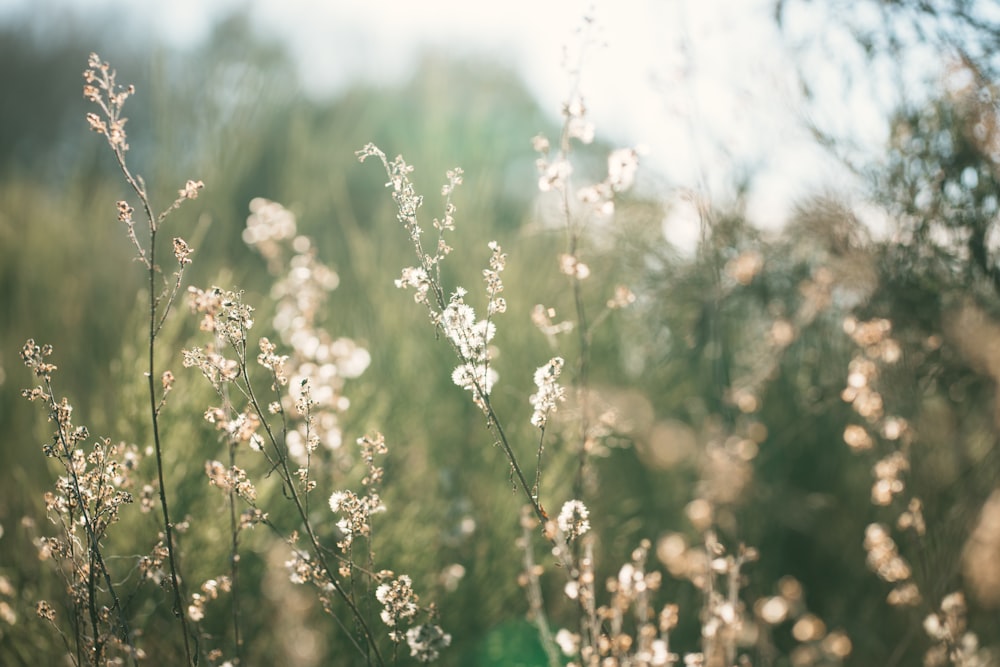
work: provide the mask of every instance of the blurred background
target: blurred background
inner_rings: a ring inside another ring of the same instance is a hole
[[[1000,372],[997,91],[1000,14],[993,3],[968,0],[807,0],[579,3],[345,2],[0,2],[0,358],[0,573],[12,586],[0,591],[0,665],[58,664],[49,629],[33,616],[38,598],[57,599],[60,585],[31,542],[48,530],[42,495],[56,474],[41,453],[50,425],[19,393],[33,383],[17,355],[27,337],[56,346],[57,387],[92,433],[143,445],[143,276],[114,208],[127,193],[105,143],[87,129],[81,73],[94,50],[138,90],[127,106],[131,164],[163,208],[187,179],[202,179],[207,187],[167,223],[197,249],[189,283],[241,288],[265,326],[276,306],[267,262],[241,239],[253,197],[284,203],[339,281],[321,316],[322,327],[369,350],[371,366],[342,389],[352,404],[340,417],[344,443],[378,428],[390,447],[376,547],[380,566],[411,574],[454,638],[443,665],[547,665],[520,586],[519,499],[510,489],[507,465],[466,394],[451,383],[452,353],[433,334],[422,310],[391,284],[412,260],[378,167],[358,164],[353,152],[369,141],[417,166],[413,177],[434,217],[445,170],[461,165],[466,180],[455,196],[458,226],[444,278],[475,290],[493,238],[510,254],[506,283],[510,311],[499,321],[497,405],[523,458],[532,461],[537,435],[529,424],[532,371],[556,353],[574,361],[579,350],[573,335],[551,342],[530,323],[538,302],[569,318],[574,302],[556,261],[566,241],[538,187],[531,137],[557,138],[572,77],[564,65],[584,16],[593,16],[595,41],[582,62],[581,87],[598,139],[578,152],[577,186],[603,177],[604,155],[616,146],[643,146],[638,188],[619,202],[613,223],[590,228],[582,252],[593,272],[584,294],[590,312],[598,314],[618,283],[630,286],[638,301],[594,330],[590,374],[593,403],[617,417],[598,448],[587,490],[602,576],[612,576],[642,539],[651,540],[667,576],[659,597],[682,605],[676,650],[698,650],[701,595],[676,564],[676,544],[696,545],[709,524],[726,544],[758,547],[742,593],[748,607],[794,577],[811,612],[852,639],[851,665],[919,664],[933,644],[920,625],[950,591],[965,589],[984,664],[997,664],[1000,533],[982,509],[1000,481],[995,384]],[[220,575],[229,536],[198,522],[222,510],[222,497],[203,482],[203,460],[220,457],[216,434],[196,420],[214,398],[178,355],[197,335],[197,322],[180,307],[163,334],[178,385],[165,420],[176,511],[191,518],[189,581]],[[246,608],[249,664],[350,664],[349,648],[311,596],[287,582],[281,541],[255,534],[243,563],[259,598]],[[874,521],[891,525],[923,597],[915,606],[889,605],[890,590],[866,565],[865,528]],[[542,496],[552,508],[570,497],[575,466],[572,401],[552,430]],[[838,657],[796,637],[789,622],[774,627],[771,650],[747,648],[755,664],[837,664]],[[157,644],[157,628],[169,627],[169,605],[153,590],[135,598],[155,664],[174,664],[178,646]],[[877,462],[905,450],[905,493],[873,503]],[[155,543],[156,521],[143,514],[110,544],[116,553],[142,555]],[[844,393],[860,358],[880,368],[865,378],[879,409],[866,408]],[[326,492],[358,482],[349,458],[332,454],[320,485]],[[574,618],[556,573],[543,579],[556,628]],[[926,535],[893,527],[914,497],[922,499]],[[889,320],[892,332],[867,340],[848,323]],[[225,620],[205,632],[224,644]],[[281,491],[261,483],[261,495],[278,502]],[[887,362],[885,339],[902,352]]]

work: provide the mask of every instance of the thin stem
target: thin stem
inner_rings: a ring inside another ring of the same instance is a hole
[[[532,546],[530,520],[522,520],[522,527],[523,531],[522,538],[524,553],[523,563],[527,584],[526,588],[531,612],[531,617],[538,630],[550,667],[560,667],[562,663],[545,613],[543,597]]]
[[[545,425],[544,422],[540,429],[539,442],[538,442],[536,463],[535,480],[532,490],[533,497],[537,499],[539,494],[539,490],[542,467],[542,459],[544,447]]]
[[[157,472],[159,498],[162,511],[165,538],[169,561],[171,582],[174,593],[174,613],[179,619],[181,624],[187,665],[195,665],[192,654],[186,617],[184,610],[174,542],[173,527],[170,516],[165,484],[163,458],[159,424],[159,414],[155,389],[155,349],[157,314],[157,301],[154,296],[155,269],[149,269],[150,307],[147,379]],[[155,229],[151,221],[150,258],[155,257]]]
[[[113,606],[118,612],[121,638],[127,646],[131,642],[129,625],[106,564],[100,550],[99,538],[94,521],[87,509],[86,500],[81,490],[79,477],[73,465],[71,448],[66,425],[61,419],[59,406],[55,401],[53,389],[50,379],[46,378],[45,383],[49,399],[49,406],[57,425],[57,436],[63,449],[64,465],[73,486],[73,491],[78,501],[87,534],[89,557],[92,563],[97,565],[112,597]],[[89,601],[91,620],[95,635],[95,644],[98,644],[98,627],[96,619],[96,600],[91,594]],[[94,576],[92,566],[90,576]],[[133,664],[135,664],[135,658],[133,653]]]
[[[121,172],[141,203],[149,226],[149,243],[147,249],[140,249],[139,256],[147,267],[149,300],[148,347],[148,365],[147,376],[151,421],[157,470],[158,490],[169,562],[171,583],[174,593],[174,612],[181,624],[187,665],[196,665],[192,652],[186,616],[184,612],[173,530],[166,492],[162,448],[159,424],[159,409],[155,386],[155,358],[157,334],[164,321],[176,294],[176,289],[168,298],[161,317],[159,311],[160,298],[156,296],[156,243],[158,223],[163,218],[155,216],[145,188],[140,179],[132,174],[126,163],[123,147],[108,140]],[[130,229],[130,236],[134,237],[134,231]],[[176,201],[174,206],[162,215],[176,207]]]
[[[334,574],[334,570],[329,566],[324,555],[325,551],[316,536],[303,501],[297,490],[294,477],[288,465],[287,451],[282,448],[270,425],[265,412],[258,399],[248,378],[245,354],[240,354],[237,346],[242,374],[244,378],[246,394],[250,403],[260,420],[275,451],[279,473],[288,490],[288,494],[294,505],[312,546],[316,558],[328,580],[336,592],[348,606],[356,621],[360,626],[367,642],[375,656],[378,664],[383,665],[384,663],[373,634],[362,612]],[[275,386],[277,386],[277,377],[274,377]]]
[[[507,457],[512,470],[519,485],[537,518],[542,522],[543,529],[550,518],[531,490],[514,452],[510,445],[502,426],[487,396],[484,402],[487,409],[488,424],[494,432],[497,440]]]
[[[241,634],[239,583],[239,532],[240,528],[236,511],[236,495],[235,488],[229,488],[229,502],[230,518],[232,541],[231,539],[230,570],[232,597],[231,603],[234,638],[235,664],[242,664],[242,656],[243,640]],[[235,467],[235,458],[236,448],[234,443],[229,446],[230,460],[230,471]]]
[[[589,376],[589,362],[590,336],[582,293],[581,279],[574,275],[571,279],[577,322],[577,329],[579,333],[579,357],[577,367],[577,376],[575,380],[579,405],[581,438],[578,454],[579,459],[574,485],[574,496],[582,499],[589,455],[589,415],[590,411]],[[578,248],[579,238],[577,230],[573,229],[567,201],[567,228],[570,235],[569,255],[575,258]]]

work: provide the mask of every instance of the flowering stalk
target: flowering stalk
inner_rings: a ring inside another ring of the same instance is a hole
[[[85,457],[82,450],[77,448],[90,434],[85,426],[75,427],[72,421],[72,406],[64,399],[57,402],[52,384],[52,375],[57,366],[44,360],[52,353],[51,345],[39,346],[29,339],[21,350],[22,360],[42,382],[42,386],[22,392],[29,401],[44,400],[49,410],[51,420],[57,424],[52,444],[45,447],[45,455],[58,459],[66,473],[57,484],[58,495],[46,494],[46,503],[50,511],[57,514],[67,536],[66,542],[61,545],[54,539],[43,542],[46,552],[67,556],[73,561],[74,579],[66,582],[75,606],[80,607],[82,598],[93,634],[91,646],[85,647],[80,635],[83,622],[75,624],[78,665],[84,652],[92,664],[104,664],[106,643],[101,631],[102,614],[98,607],[98,578],[103,579],[118,621],[118,639],[126,649],[133,664],[137,664],[137,652],[131,645],[131,630],[120,599],[100,547],[100,542],[110,524],[117,520],[120,505],[132,502],[131,494],[119,489],[127,480],[127,473],[110,458],[108,441],[96,446],[90,457]],[[84,525],[87,546],[86,565],[77,563],[75,528],[77,524]],[[37,609],[41,617],[53,622],[56,616],[47,603],[42,602]],[[85,576],[85,593],[79,591],[77,580]],[[95,469],[87,470],[87,463],[95,464]]]
[[[208,290],[189,288],[193,310],[204,314],[202,329],[214,333],[222,344],[235,354],[235,359],[228,359],[212,348],[193,348],[184,352],[184,366],[198,368],[224,401],[226,387],[234,387],[246,398],[247,410],[234,417],[226,415],[227,410],[210,410],[206,415],[218,421],[219,427],[233,434],[239,430],[234,424],[247,424],[240,437],[253,449],[262,453],[271,468],[281,479],[285,496],[292,502],[310,545],[308,555],[297,552],[295,560],[301,582],[314,580],[331,589],[347,606],[363,637],[364,647],[359,644],[347,633],[357,648],[375,664],[383,665],[384,661],[367,620],[351,594],[337,576],[338,571],[326,559],[327,550],[320,542],[309,515],[307,495],[315,488],[307,468],[293,469],[288,443],[288,420],[280,400],[265,406],[250,379],[248,333],[254,322],[253,308],[243,303],[240,294],[215,288]],[[257,362],[270,373],[272,391],[276,392],[288,383],[284,368],[287,358],[275,353],[276,346],[262,337]],[[313,401],[307,380],[302,380],[296,404],[307,423],[307,449],[316,446],[318,440],[311,434]],[[270,422],[271,414],[277,414],[281,420],[280,432]],[[343,622],[334,614],[335,620],[343,627]],[[263,436],[257,433],[258,428],[263,430]],[[230,405],[227,412],[235,413]]]
[[[148,229],[148,244],[144,246],[137,237],[132,216],[133,208],[123,201],[118,203],[119,218],[127,227],[129,237],[136,249],[137,255],[147,270],[149,299],[147,376],[151,423],[157,469],[158,489],[174,599],[174,611],[181,624],[186,660],[189,665],[196,665],[183,606],[183,598],[173,524],[170,517],[164,474],[162,446],[159,419],[162,399],[158,400],[156,388],[156,340],[181,286],[184,267],[191,262],[189,256],[192,250],[183,239],[175,238],[173,242],[174,256],[179,265],[173,284],[160,293],[156,284],[158,269],[156,261],[158,231],[167,216],[187,200],[196,198],[203,185],[200,181],[188,181],[169,208],[155,216],[149,196],[142,178],[133,174],[127,164],[125,155],[129,147],[125,130],[126,119],[121,115],[125,101],[135,92],[134,86],[121,87],[116,82],[116,73],[93,52],[88,59],[88,68],[85,72],[84,96],[98,106],[103,115],[88,112],[87,119],[92,130],[105,136],[123,176],[142,206]],[[169,383],[163,380],[163,398],[169,389]]]
[[[491,257],[489,269],[484,270],[488,301],[486,320],[476,321],[473,308],[465,303],[466,290],[458,288],[446,299],[439,272],[440,261],[452,250],[440,236],[433,254],[426,252],[420,240],[423,231],[417,220],[417,211],[422,204],[422,197],[417,195],[408,175],[413,169],[399,156],[390,161],[382,150],[370,143],[355,153],[361,162],[372,156],[380,160],[390,180],[387,184],[397,205],[397,217],[413,242],[419,266],[405,268],[396,283],[397,287],[415,289],[414,300],[428,307],[431,322],[443,332],[461,361],[452,376],[454,382],[472,393],[474,402],[487,417],[487,425],[504,452],[518,487],[524,494],[534,513],[544,525],[550,518],[533,491],[518,461],[500,421],[493,408],[489,395],[497,376],[490,366],[489,343],[495,332],[492,316],[506,311],[506,302],[500,295],[503,289],[500,274],[505,267],[506,256],[496,242],[490,242]],[[448,171],[449,183],[442,188],[446,198],[444,221],[434,220],[433,225],[441,233],[454,228],[453,211],[450,196],[455,186],[461,183],[461,170]]]

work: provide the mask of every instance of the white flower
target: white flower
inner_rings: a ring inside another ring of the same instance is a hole
[[[638,153],[633,149],[617,149],[610,154],[608,160],[608,180],[614,192],[621,192],[627,190],[633,185],[638,167]]]
[[[530,396],[529,400],[534,409],[531,422],[535,427],[544,428],[547,422],[548,414],[557,410],[558,403],[565,400],[564,388],[557,381],[565,361],[560,357],[554,357],[545,365],[538,368],[534,375],[534,383],[538,387],[538,391]]]
[[[590,530],[589,518],[589,511],[581,501],[573,499],[566,502],[562,507],[557,519],[557,524],[559,528],[564,534],[567,540],[571,540],[584,534]]]
[[[404,574],[394,580],[379,585],[376,590],[376,599],[383,604],[383,609],[379,614],[384,623],[391,627],[395,627],[398,621],[411,618],[415,615],[418,609],[416,604],[417,598],[412,589],[412,583],[410,577]]]

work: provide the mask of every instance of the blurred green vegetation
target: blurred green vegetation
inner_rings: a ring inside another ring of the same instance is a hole
[[[189,283],[242,288],[266,327],[271,305],[267,264],[240,240],[250,199],[267,196],[296,212],[300,232],[315,239],[319,258],[341,276],[323,321],[333,335],[354,338],[372,353],[369,371],[346,386],[345,442],[378,428],[390,446],[383,496],[389,511],[376,520],[377,565],[411,574],[424,602],[435,601],[454,642],[442,662],[459,665],[545,665],[519,582],[518,505],[501,451],[491,445],[481,414],[451,381],[452,351],[435,337],[422,309],[391,284],[413,253],[376,166],[358,164],[353,152],[369,140],[416,165],[414,179],[426,199],[424,220],[441,213],[438,193],[446,168],[463,166],[466,182],[456,193],[458,227],[444,271],[446,283],[477,289],[494,237],[511,257],[505,280],[509,311],[499,318],[496,405],[523,460],[533,461],[537,435],[528,423],[532,371],[558,352],[573,366],[578,347],[570,335],[551,351],[528,317],[538,302],[569,318],[573,299],[554,259],[566,242],[537,205],[532,136],[559,132],[514,74],[493,63],[426,53],[409,83],[388,89],[359,85],[324,103],[303,96],[288,56],[235,15],[221,21],[205,44],[189,52],[111,43],[86,24],[56,44],[39,42],[23,25],[1,28],[8,105],[0,105],[0,411],[0,572],[15,586],[16,625],[0,625],[0,664],[56,664],[56,645],[32,611],[37,598],[59,599],[59,580],[36,558],[25,516],[45,533],[42,494],[53,482],[39,446],[50,437],[42,414],[18,395],[31,381],[16,355],[27,337],[55,345],[56,383],[93,433],[145,446],[150,438],[143,411],[144,282],[113,205],[127,194],[101,138],[87,134],[79,74],[94,49],[139,91],[129,103],[130,158],[161,208],[188,177],[205,180],[204,193],[169,219],[165,233],[182,235],[196,248]],[[963,306],[1000,319],[994,227],[998,193],[992,149],[970,129],[983,120],[966,96],[943,95],[933,108],[900,111],[890,164],[874,179],[880,198],[912,234],[895,242],[873,241],[848,207],[828,195],[808,200],[781,234],[765,235],[748,224],[738,201],[705,212],[703,239],[694,255],[681,254],[663,238],[662,219],[670,212],[652,192],[621,202],[614,227],[589,239],[585,254],[594,274],[583,295],[591,313],[598,313],[618,282],[631,286],[639,300],[595,330],[590,373],[595,404],[615,408],[621,420],[596,457],[586,496],[598,541],[599,577],[612,576],[638,542],[677,532],[699,539],[684,509],[693,498],[711,498],[722,542],[757,546],[762,558],[748,569],[745,600],[772,594],[782,576],[802,581],[808,606],[831,628],[845,628],[855,646],[849,665],[915,664],[929,644],[919,628],[924,614],[962,581],[961,552],[984,501],[998,484],[994,356],[969,352],[987,338],[962,338],[949,328]],[[844,317],[853,313],[861,319],[888,317],[905,354],[880,382],[887,410],[914,425],[912,492],[924,499],[929,534],[906,545],[926,606],[902,611],[885,604],[889,587],[866,568],[862,541],[866,524],[896,516],[870,503],[871,465],[888,449],[853,454],[843,441],[844,427],[860,420],[840,397],[856,347],[843,332]],[[195,319],[179,307],[164,332],[162,363],[179,377],[164,418],[170,490],[177,515],[191,517],[183,564],[189,585],[226,572],[228,529],[212,522],[225,508],[223,496],[204,483],[203,460],[223,457],[223,448],[199,416],[214,400],[195,372],[180,368],[180,351],[196,333]],[[282,544],[260,530],[246,538],[244,612],[249,664],[350,664],[351,647],[311,596],[287,583]],[[550,511],[570,497],[575,467],[571,403],[551,430],[542,493]],[[130,602],[154,665],[178,661],[167,596],[147,591]],[[701,595],[690,583],[667,578],[660,599],[682,604],[676,648],[697,650]],[[156,540],[155,516],[132,513],[110,537],[109,553],[144,554]],[[573,607],[562,602],[560,573],[543,579],[556,628],[571,623]],[[1000,640],[995,611],[973,601],[973,625],[985,645]],[[758,453],[721,469],[708,453],[751,440]],[[324,493],[357,482],[358,473],[330,463],[318,479]],[[211,607],[204,631],[224,647],[228,613]],[[264,482],[261,505],[280,508],[281,488]],[[773,641],[784,651],[795,648],[788,627],[778,627]],[[452,589],[443,574],[454,563],[466,573]],[[776,345],[775,325],[789,322],[795,335]],[[330,536],[333,523],[321,505],[316,518]],[[276,523],[293,527],[291,514],[275,508]],[[931,222],[957,233],[942,242]],[[311,656],[295,654],[296,644],[315,646]]]

